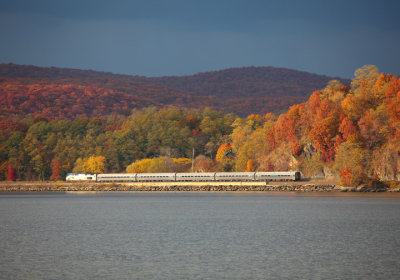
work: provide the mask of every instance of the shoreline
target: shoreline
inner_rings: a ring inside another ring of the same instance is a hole
[[[277,182],[267,184],[258,182],[259,184],[252,182],[229,182],[213,183],[197,182],[188,184],[172,182],[166,183],[155,182],[149,183],[105,183],[81,182],[77,183],[55,182],[14,182],[6,181],[0,183],[0,193],[21,192],[68,192],[72,193],[87,192],[181,192],[325,192],[329,193],[334,192],[400,192],[400,188],[374,188],[363,186],[355,187],[344,187],[331,182],[321,183],[323,182]]]

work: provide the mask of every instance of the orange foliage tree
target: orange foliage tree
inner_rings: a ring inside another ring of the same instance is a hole
[[[255,168],[254,163],[252,159],[249,159],[247,162],[247,167],[245,172],[251,172],[255,170]]]
[[[335,153],[334,152],[334,140],[337,133],[337,128],[338,124],[335,118],[331,117],[328,117],[319,122],[315,124],[309,135],[317,149],[321,151],[321,158],[326,162],[333,161]]]
[[[340,138],[340,142],[346,141],[347,139],[352,138],[354,139],[355,138],[359,135],[359,131],[356,125],[347,117],[345,117],[340,124],[339,128],[338,132],[339,130],[340,135],[338,135]],[[341,143],[336,143],[339,144]]]
[[[228,143],[223,143],[218,149],[216,155],[216,159],[218,162],[222,160],[229,152],[232,152],[232,146]]]
[[[391,119],[391,125],[393,129],[396,136],[396,137],[400,137],[400,78],[397,78],[397,79],[391,82],[386,92],[384,102],[386,105],[386,109]]]

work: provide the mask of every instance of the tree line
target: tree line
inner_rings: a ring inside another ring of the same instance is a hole
[[[340,178],[344,184],[354,185],[375,180],[398,180],[400,165],[400,79],[395,75],[380,73],[375,66],[365,66],[356,71],[350,86],[344,85],[337,81],[332,81],[322,90],[314,91],[307,102],[291,106],[287,113],[276,116],[270,113],[263,115],[253,114],[243,118],[207,108],[201,111],[172,108],[158,109],[154,107],[134,111],[128,116],[113,114],[107,117],[67,119],[48,119],[42,116],[18,118],[2,117],[0,121],[0,178],[15,180],[63,180],[67,172],[180,172],[193,170],[197,172],[218,171],[271,171],[300,170],[304,176],[332,176]]]

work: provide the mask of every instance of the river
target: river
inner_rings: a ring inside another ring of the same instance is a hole
[[[82,193],[78,194],[62,193],[9,193],[0,195],[0,279],[400,279],[400,194],[378,193],[369,194],[363,193],[139,193],[115,192],[111,193]]]

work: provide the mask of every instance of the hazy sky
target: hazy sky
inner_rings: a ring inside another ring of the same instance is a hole
[[[251,66],[271,66],[291,68],[321,74],[344,77],[352,77],[354,70],[366,64],[375,64],[381,71],[400,74],[400,0],[353,1],[349,0],[316,1],[286,0],[271,1],[233,0],[164,1],[70,0],[66,1],[46,0],[0,0],[0,62],[99,70],[117,73],[152,76],[173,75],[184,75],[232,67]]]

